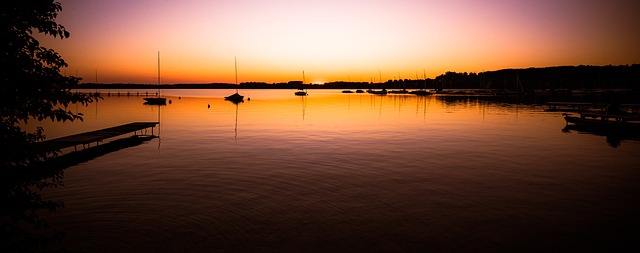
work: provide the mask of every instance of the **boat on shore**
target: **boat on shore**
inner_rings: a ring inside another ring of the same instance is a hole
[[[584,112],[577,116],[565,113],[564,118],[567,124],[572,124],[584,128],[596,130],[619,131],[640,131],[640,115],[632,114],[620,114],[598,113]]]

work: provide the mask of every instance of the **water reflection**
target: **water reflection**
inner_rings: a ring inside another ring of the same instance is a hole
[[[29,166],[2,170],[2,177],[0,201],[3,205],[0,209],[0,235],[4,252],[54,252],[62,249],[58,244],[65,234],[54,228],[50,228],[48,221],[40,216],[62,210],[64,206],[63,201],[47,199],[42,197],[44,191],[64,187],[64,169],[84,163],[113,152],[140,145],[156,137],[155,136],[137,136],[115,140],[104,144],[55,157],[45,162],[34,162]]]
[[[84,111],[87,120],[82,124],[71,124],[72,131],[81,131],[89,125],[97,128],[135,121],[153,121],[162,112],[163,153],[157,152],[152,145],[140,145],[110,153],[66,170],[65,187],[56,189],[47,196],[65,201],[68,207],[49,216],[52,225],[67,233],[65,245],[76,251],[129,251],[250,252],[276,250],[300,252],[373,251],[384,249],[391,251],[470,251],[533,250],[610,249],[605,246],[628,242],[634,225],[628,223],[640,210],[631,203],[639,202],[637,141],[612,150],[591,135],[567,135],[557,130],[565,124],[560,114],[543,112],[542,107],[509,104],[472,97],[417,96],[400,94],[382,96],[315,89],[310,96],[294,97],[289,90],[251,91],[252,101],[234,105],[222,99],[229,91],[222,90],[195,96],[182,96],[171,104],[157,108],[140,105],[138,99],[112,96],[100,103],[100,117],[94,117],[93,107]],[[68,128],[49,128],[63,135]]]
[[[302,113],[302,119],[304,122],[306,111],[306,103],[307,99],[306,101],[307,96],[301,96],[300,99],[301,97]]]
[[[640,141],[640,133],[635,132],[631,131],[617,131],[595,130],[587,127],[576,125],[566,125],[562,130],[563,133],[574,133],[592,135],[606,137],[606,143],[613,148],[617,148],[621,145],[623,141]]]
[[[38,252],[55,246],[63,234],[53,229],[49,228],[47,220],[41,218],[42,212],[54,212],[64,207],[62,202],[42,198],[42,190],[62,186],[63,170],[53,164],[46,166],[35,166],[27,168],[21,168],[12,170],[3,167],[0,189],[0,202],[2,206],[0,210],[0,241],[3,251],[10,252]]]

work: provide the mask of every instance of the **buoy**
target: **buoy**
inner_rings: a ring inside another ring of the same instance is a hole
[[[210,104],[208,104],[208,108],[210,108]]]
[[[246,99],[249,101],[252,99],[248,98]]]

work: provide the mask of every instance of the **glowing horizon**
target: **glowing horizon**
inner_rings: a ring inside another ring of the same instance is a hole
[[[242,0],[206,1],[135,1],[61,0],[63,9],[57,21],[66,27],[71,34],[69,39],[40,38],[42,43],[60,53],[69,65],[65,73],[82,77],[84,82],[95,82],[106,83],[157,83],[157,51],[161,54],[161,83],[234,83],[234,56],[238,61],[238,81],[279,82],[301,79],[304,70],[306,83],[321,83],[335,81],[376,81],[402,78],[407,79],[423,78],[424,72],[429,79],[448,71],[477,72],[502,69],[572,65],[615,65],[640,63],[640,35],[634,30],[640,19],[635,13],[640,4],[630,1],[487,1],[329,0],[320,2],[308,0],[294,1],[279,0],[273,1]]]

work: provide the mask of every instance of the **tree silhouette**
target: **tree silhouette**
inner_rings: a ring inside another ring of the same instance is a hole
[[[63,76],[59,71],[68,65],[58,53],[51,49],[43,47],[33,35],[37,32],[62,39],[69,37],[69,32],[61,25],[55,22],[58,12],[62,10],[61,3],[45,0],[12,0],[1,3],[0,8],[0,111],[1,118],[0,133],[2,137],[3,145],[13,147],[9,152],[1,152],[0,161],[5,167],[28,163],[34,156],[30,143],[43,139],[43,130],[39,129],[33,133],[23,132],[19,125],[21,122],[26,123],[30,120],[43,120],[47,119],[61,121],[81,119],[82,114],[75,114],[65,108],[70,104],[79,103],[85,105],[93,101],[95,97],[85,94],[78,94],[71,92],[71,88],[76,88],[80,79],[72,76]]]
[[[34,132],[24,131],[20,126],[31,120],[73,121],[82,118],[82,114],[76,114],[65,108],[69,105],[76,103],[86,105],[96,99],[94,95],[73,93],[70,89],[77,88],[80,78],[60,74],[60,70],[68,65],[58,53],[51,49],[43,47],[33,35],[39,33],[61,39],[68,38],[70,33],[64,27],[56,22],[57,13],[62,10],[61,3],[45,0],[7,0],[0,3],[0,144],[4,148],[0,155],[0,202],[2,206],[0,213],[0,247],[7,252],[41,251],[41,247],[56,236],[34,234],[37,229],[45,227],[47,223],[38,217],[38,212],[45,210],[53,211],[62,207],[62,203],[42,199],[39,191],[45,188],[61,185],[62,169],[47,165],[44,161],[58,154],[58,151],[38,149],[36,143],[44,139],[44,130],[40,127]]]

